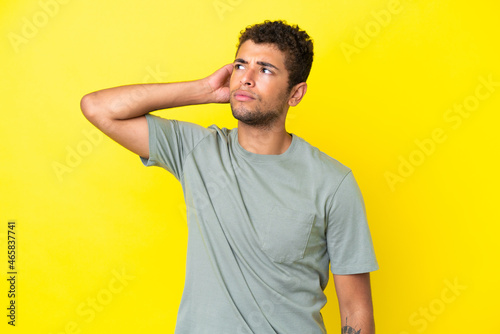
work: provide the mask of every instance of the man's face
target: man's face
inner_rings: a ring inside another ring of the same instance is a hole
[[[285,117],[288,106],[289,93],[288,88],[288,73],[285,67],[285,56],[281,51],[271,44],[255,44],[252,40],[247,40],[240,47],[236,56],[230,82],[230,103],[233,115],[237,119],[246,124],[255,126],[264,127],[269,126],[281,117]]]

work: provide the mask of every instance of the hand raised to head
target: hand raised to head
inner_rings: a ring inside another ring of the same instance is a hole
[[[229,103],[230,92],[229,85],[231,76],[233,69],[233,64],[227,64],[213,73],[209,76],[205,78],[205,82],[209,86],[213,99],[213,103]]]

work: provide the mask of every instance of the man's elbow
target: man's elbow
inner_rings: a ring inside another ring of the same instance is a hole
[[[92,122],[93,118],[94,120],[97,114],[96,109],[97,111],[96,105],[94,99],[93,93],[90,93],[83,96],[80,102],[80,108],[83,114],[88,120]]]

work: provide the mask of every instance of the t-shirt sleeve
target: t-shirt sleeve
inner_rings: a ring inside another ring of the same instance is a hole
[[[183,166],[186,158],[201,140],[210,134],[210,130],[194,123],[180,121],[162,118],[151,114],[146,114],[149,134],[149,160],[143,157],[139,157],[145,166],[158,166],[170,171],[179,181],[183,173]]]
[[[370,231],[368,226],[366,212],[363,197],[351,170],[344,177],[333,196],[329,210],[327,225],[327,244],[332,273],[342,275],[362,273],[374,271],[379,268],[375,255]]]

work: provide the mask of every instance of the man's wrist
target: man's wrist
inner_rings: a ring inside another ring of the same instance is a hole
[[[196,98],[199,103],[196,104],[200,104],[221,103],[217,99],[216,93],[210,85],[208,81],[208,78],[204,78],[195,81],[197,94]]]

